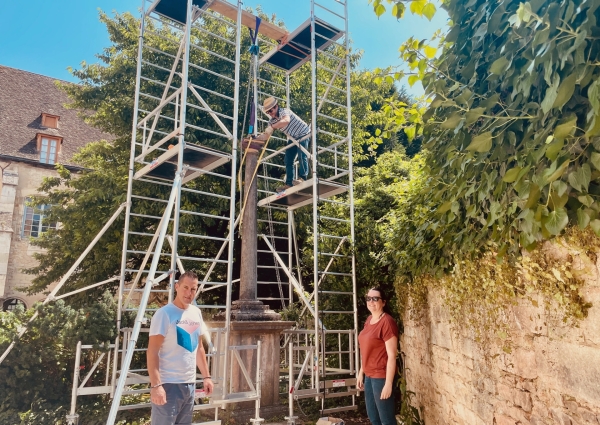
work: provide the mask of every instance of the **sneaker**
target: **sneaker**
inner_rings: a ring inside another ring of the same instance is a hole
[[[283,192],[287,189],[293,187],[286,184],[282,185],[284,186],[280,186],[275,189],[277,193]]]
[[[293,181],[293,185],[296,186],[301,184],[306,180],[300,179],[296,179],[294,180]]]

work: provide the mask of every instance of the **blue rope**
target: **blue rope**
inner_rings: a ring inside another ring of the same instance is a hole
[[[259,54],[260,50],[258,45],[254,44],[252,44],[249,49],[249,53],[250,51],[251,55],[253,55],[255,56]]]
[[[249,49],[250,54],[255,56],[259,54],[260,50],[258,45],[257,42],[258,35],[261,22],[261,18],[257,17],[256,18],[256,24],[254,32],[251,28],[249,28],[250,36],[252,43],[252,44]]]

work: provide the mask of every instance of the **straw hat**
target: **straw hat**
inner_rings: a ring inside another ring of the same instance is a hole
[[[265,113],[272,108],[278,104],[277,99],[274,98],[274,97],[270,97],[266,99],[265,100],[263,104],[263,110]]]

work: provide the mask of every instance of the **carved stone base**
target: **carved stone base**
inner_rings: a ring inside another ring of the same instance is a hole
[[[229,346],[237,346],[254,345],[261,340],[261,357],[260,362],[262,374],[260,411],[261,417],[268,418],[281,415],[286,409],[279,397],[280,351],[281,334],[284,330],[292,329],[296,322],[282,321],[231,321]],[[249,390],[243,374],[237,362],[234,361],[231,369],[230,382],[233,392],[241,392]],[[253,381],[256,376],[257,352],[245,350],[240,353],[240,357],[250,377]],[[248,409],[248,418],[254,417],[254,410],[255,403],[250,401],[232,404],[234,410]],[[222,326],[223,324],[207,322],[209,328]],[[216,347],[217,351],[224,352],[224,347]],[[234,423],[250,423],[237,421]]]
[[[282,316],[278,313],[270,309],[269,306],[264,304],[258,300],[238,300],[232,302],[231,309],[231,321],[280,321]],[[213,320],[218,321],[225,321],[224,313],[220,313],[215,316]]]

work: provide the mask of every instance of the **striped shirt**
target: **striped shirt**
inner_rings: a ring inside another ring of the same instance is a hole
[[[311,131],[310,126],[306,123],[294,113],[290,109],[286,108],[279,107],[278,110],[277,115],[273,118],[269,120],[269,125],[273,124],[280,121],[283,117],[288,116],[290,117],[290,121],[288,125],[280,130],[287,136],[296,140],[298,140],[308,135]]]

